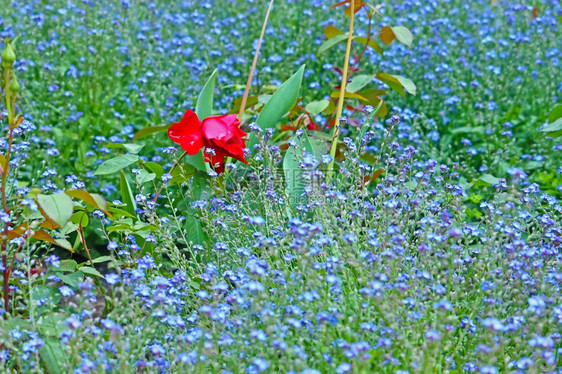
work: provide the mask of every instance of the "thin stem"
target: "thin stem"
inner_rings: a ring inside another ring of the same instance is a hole
[[[248,79],[246,85],[240,108],[238,115],[238,120],[242,123],[243,113],[244,113],[253,77],[257,63],[261,46],[265,32],[268,20],[274,1],[275,0],[271,0],[268,7],[262,27],[256,50]]]
[[[13,141],[13,122],[14,116],[11,97],[10,87],[11,67],[5,69],[5,100],[8,113],[8,125],[9,129],[8,138],[8,148],[5,156],[6,162],[6,166],[2,174],[1,184],[2,200],[3,209],[6,214],[9,214],[6,191],[7,185],[7,179],[9,171],[9,165]],[[9,311],[9,281],[11,272],[11,268],[8,267],[8,240],[9,224],[4,222],[3,236],[1,248],[2,258],[2,262],[4,267],[3,276],[3,290],[4,308],[7,314]]]
[[[172,167],[169,172],[171,174],[176,168],[179,164],[179,163],[188,153],[184,151],[182,155],[177,159]],[[155,192],[155,195],[153,199],[153,202],[156,202],[161,192],[164,187],[164,186],[165,185],[161,186],[159,190]]]
[[[347,42],[344,66],[342,73],[342,78],[335,121],[332,142],[330,150],[330,155],[332,159],[328,167],[328,173],[327,178],[329,183],[332,178],[335,160],[336,151],[340,128],[340,118],[342,114],[348,76],[349,60],[353,37],[354,19],[355,0],[351,0],[350,6],[351,8],[349,30]]]

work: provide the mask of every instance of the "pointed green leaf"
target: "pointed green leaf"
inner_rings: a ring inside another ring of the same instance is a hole
[[[557,120],[552,123],[549,124],[539,131],[546,133],[547,136],[554,137],[558,137],[562,136],[562,118],[558,118]]]
[[[370,47],[374,49],[375,51],[381,55],[383,54],[383,50],[381,46],[378,43],[371,39],[369,39],[366,37],[354,37],[354,40],[364,45],[366,44]]]
[[[73,203],[71,198],[63,192],[51,195],[45,195],[41,194],[37,195],[37,203],[45,214],[60,227],[64,227],[71,218],[73,213]]]
[[[553,123],[560,118],[562,118],[562,104],[557,104],[552,111],[549,116],[548,121],[549,123]]]
[[[213,99],[214,89],[216,78],[216,74],[217,70],[215,69],[212,73],[203,87],[199,95],[197,102],[195,111],[200,121],[212,115],[213,107]]]
[[[347,33],[345,34],[340,34],[328,39],[323,43],[321,45],[318,50],[317,54],[322,54],[336,45],[348,39],[348,35]]]
[[[203,245],[208,241],[208,236],[204,230],[202,225],[199,219],[195,215],[190,215],[186,221],[186,235],[188,240],[194,244],[198,244]]]
[[[167,124],[169,125],[155,126],[147,127],[142,129],[137,132],[133,138],[133,141],[136,141],[142,139],[151,135],[155,133],[166,131],[168,130],[171,125],[172,124]]]
[[[103,278],[104,276],[96,269],[92,267],[88,266],[81,266],[79,270],[84,273],[84,274],[89,275],[96,277]]]
[[[304,152],[312,154],[318,162],[319,162],[322,155],[326,153],[327,147],[325,142],[317,138],[306,135],[299,137],[295,136],[291,139],[297,143],[297,147],[290,147],[286,153],[283,162],[283,169],[285,177],[285,182],[286,186],[285,191],[289,197],[291,206],[295,206],[307,200],[303,196],[304,188],[307,182],[302,178],[303,169],[299,167],[300,160],[302,161]]]
[[[320,113],[326,109],[329,105],[330,101],[325,99],[322,99],[322,100],[310,102],[311,103],[307,104],[305,108],[307,112],[314,116]]]
[[[397,40],[403,44],[404,44],[411,48],[412,46],[413,40],[413,36],[409,29],[403,26],[393,26],[392,30]]]
[[[120,189],[123,203],[126,204],[125,210],[131,214],[136,216],[136,210],[137,206],[129,183],[125,173],[121,170],[120,181]]]
[[[97,169],[94,174],[97,175],[107,175],[115,173],[125,168],[138,161],[140,159],[137,155],[126,154],[107,160],[100,165]]]
[[[163,167],[159,164],[155,162],[145,162],[143,165],[150,171],[156,175],[156,178],[162,178],[160,177],[164,174],[164,170]]]
[[[354,77],[351,81],[346,87],[346,91],[353,93],[355,93],[362,89],[374,79],[376,75],[372,74],[373,75],[358,75]]]
[[[500,182],[499,178],[489,174],[483,174],[482,176],[475,181],[473,183],[474,186],[491,186],[496,185]]]
[[[387,84],[388,86],[396,91],[403,96],[406,96],[404,90],[412,95],[416,95],[416,87],[414,83],[409,79],[399,75],[391,75],[387,73],[378,73],[376,76],[377,78]]]
[[[303,77],[305,66],[304,64],[292,76],[283,83],[267,102],[257,118],[257,124],[263,129],[271,127],[294,106],[298,98]]]

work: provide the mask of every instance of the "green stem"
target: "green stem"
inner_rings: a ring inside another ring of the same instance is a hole
[[[253,61],[248,78],[237,119],[242,123],[243,115],[249,94],[249,92],[257,63],[261,46],[265,32],[267,24],[268,19],[273,5],[274,0],[271,0],[268,7],[264,20],[255,53]]]
[[[182,155],[176,160],[172,168],[170,169],[169,174],[172,174],[173,172],[179,164],[179,163],[188,153],[184,151]],[[164,187],[164,185],[163,184],[159,190],[155,192],[155,195],[153,199],[153,202],[156,202],[161,192]]]
[[[342,73],[342,79],[341,83],[337,109],[330,153],[332,159],[328,166],[328,171],[327,178],[329,183],[332,179],[336,152],[340,128],[340,118],[342,114],[346,89],[348,75],[350,54],[353,38],[354,18],[355,0],[351,0],[350,6],[351,8],[349,30],[347,42],[344,66]]]
[[[13,139],[13,119],[14,115],[13,112],[10,88],[11,66],[5,69],[5,93],[6,105],[8,113],[8,125],[9,129],[8,140],[8,148],[5,156],[6,162],[6,166],[2,172],[1,187],[3,208],[6,214],[9,214],[6,191],[7,185],[7,179],[9,171],[9,165],[11,154]],[[9,313],[9,281],[11,273],[11,268],[8,267],[8,237],[9,225],[5,222],[3,232],[3,238],[1,248],[2,258],[2,262],[4,266],[3,277],[3,291],[4,307],[6,314]]]

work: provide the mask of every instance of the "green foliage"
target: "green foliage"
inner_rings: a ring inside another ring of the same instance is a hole
[[[299,97],[300,88],[302,83],[304,73],[305,65],[302,65],[297,71],[282,84],[266,103],[258,116],[256,120],[257,124],[263,129],[274,126],[279,119],[284,115],[287,114],[297,101]]]
[[[64,227],[71,218],[73,213],[73,203],[71,197],[64,193],[55,193],[57,194],[47,195],[39,194],[37,197],[37,202],[44,213],[60,227]]]
[[[109,175],[114,174],[131,165],[139,161],[140,159],[137,155],[131,154],[125,154],[110,159],[103,162],[95,171],[95,175]]]

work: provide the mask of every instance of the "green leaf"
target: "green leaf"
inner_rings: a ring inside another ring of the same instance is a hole
[[[114,259],[110,256],[101,256],[94,259],[93,258],[93,263],[98,264],[96,263],[101,263],[111,261]]]
[[[153,173],[156,175],[156,178],[161,178],[164,173],[164,171],[163,167],[159,164],[155,162],[145,162],[143,165]]]
[[[213,105],[213,96],[217,70],[215,69],[212,73],[203,87],[200,93],[196,104],[196,108],[195,112],[200,121],[202,121],[206,118],[212,115]]]
[[[74,198],[78,199],[102,211],[108,215],[111,216],[109,212],[107,203],[101,195],[93,193],[90,193],[84,190],[69,190],[64,193]]]
[[[57,268],[56,269],[57,271],[68,272],[73,272],[76,270],[77,266],[77,262],[75,260],[69,259],[65,259],[67,260],[61,260],[60,262],[60,266]]]
[[[322,43],[317,52],[319,55],[325,52],[333,47],[338,44],[348,39],[348,34],[346,33],[344,34],[337,35],[329,39],[328,39],[323,43]]]
[[[39,353],[42,362],[48,373],[53,374],[65,373],[69,368],[65,366],[69,363],[67,359],[69,356],[66,351],[64,345],[60,342],[59,338],[48,338],[44,340],[44,345],[40,348]]]
[[[41,194],[37,195],[37,203],[45,214],[60,227],[64,227],[71,218],[73,213],[73,203],[71,198],[63,192],[51,195],[45,195]]]
[[[124,155],[121,155],[111,159],[107,160],[100,165],[97,169],[94,174],[97,175],[106,175],[113,174],[136,162],[140,160],[139,156],[128,154]]]
[[[208,177],[203,175],[194,175],[191,182],[191,193],[193,200],[209,199],[209,184]]]
[[[110,210],[109,211],[113,213],[117,218],[121,217],[125,217],[136,218],[136,215],[134,215],[122,209],[112,207],[108,209]]]
[[[547,136],[554,137],[558,137],[562,136],[562,118],[558,118],[557,120],[552,123],[549,124],[539,131],[546,133]]]
[[[77,225],[81,225],[83,228],[87,227],[89,223],[89,219],[87,214],[84,213],[86,212],[80,211],[75,213],[74,213],[71,219],[71,222]]]
[[[125,173],[121,170],[120,181],[120,189],[123,203],[126,204],[125,210],[131,214],[136,216],[136,210],[137,206],[129,183]]]
[[[137,141],[155,133],[166,131],[171,127],[171,124],[167,124],[169,125],[153,126],[144,128],[138,131],[135,135],[132,140]]]
[[[486,129],[482,126],[461,126],[463,127],[458,127],[451,130],[450,132],[453,134],[473,133],[484,134]]]
[[[553,123],[560,118],[562,118],[562,104],[557,104],[549,115],[548,120],[549,123]]]
[[[103,278],[104,276],[96,269],[92,267],[86,266],[82,266],[81,268],[80,266],[80,271],[87,275],[95,276],[96,277]]]
[[[216,78],[216,74],[217,70],[215,69],[204,85],[197,100],[195,112],[199,120],[202,121],[206,118],[212,115],[214,96],[214,89]],[[187,159],[189,163],[199,170],[203,172],[207,173],[209,167],[204,159],[203,150],[194,155],[187,155],[186,159]]]
[[[306,183],[302,176],[304,170],[299,167],[299,163],[303,158],[304,151],[312,154],[318,162],[322,155],[326,153],[326,143],[314,137],[304,136],[299,137],[295,135],[290,139],[297,143],[297,147],[290,147],[286,153],[283,162],[283,169],[285,177],[285,182],[286,186],[285,191],[289,198],[291,206],[295,206],[305,202],[307,199],[302,197]]]
[[[303,64],[290,78],[286,80],[272,96],[259,114],[256,121],[259,126],[264,129],[271,127],[294,106],[299,96],[300,87],[302,82],[305,66]]]
[[[409,29],[403,26],[393,26],[392,30],[397,40],[411,48],[413,40],[413,36]]]
[[[61,281],[67,285],[68,285],[73,288],[77,288],[79,283],[83,281],[84,279],[83,273],[79,271],[77,271],[69,274],[57,273],[57,275],[61,280]]]
[[[123,149],[132,154],[138,154],[140,151],[144,146],[144,145],[135,144],[133,143],[110,143],[106,145],[106,147],[111,148],[118,148]]]
[[[366,37],[355,37],[354,40],[364,45],[366,45],[366,44],[372,48],[378,53],[381,55],[383,54],[383,50],[381,46],[378,43],[371,39],[369,39]]]
[[[307,104],[305,108],[307,112],[314,116],[320,113],[326,109],[329,105],[330,101],[326,99],[322,99],[322,100],[310,102],[311,103]]]
[[[391,75],[387,73],[379,73],[375,76],[403,96],[406,96],[404,90],[412,95],[416,95],[416,87],[414,83],[409,79],[399,75]]]
[[[196,244],[204,245],[208,241],[208,237],[207,233],[203,230],[203,226],[198,218],[192,214],[187,218],[186,223],[186,235],[188,240]]]
[[[491,186],[499,184],[500,180],[496,177],[492,175],[488,174],[483,174],[482,176],[475,181],[473,183],[474,186]]]
[[[150,173],[143,169],[142,168],[136,176],[136,182],[140,185],[152,181],[156,178],[156,174],[154,173]]]
[[[350,92],[355,93],[362,89],[374,79],[376,75],[372,74],[374,75],[358,75],[354,77],[351,81],[346,87],[346,91]]]

